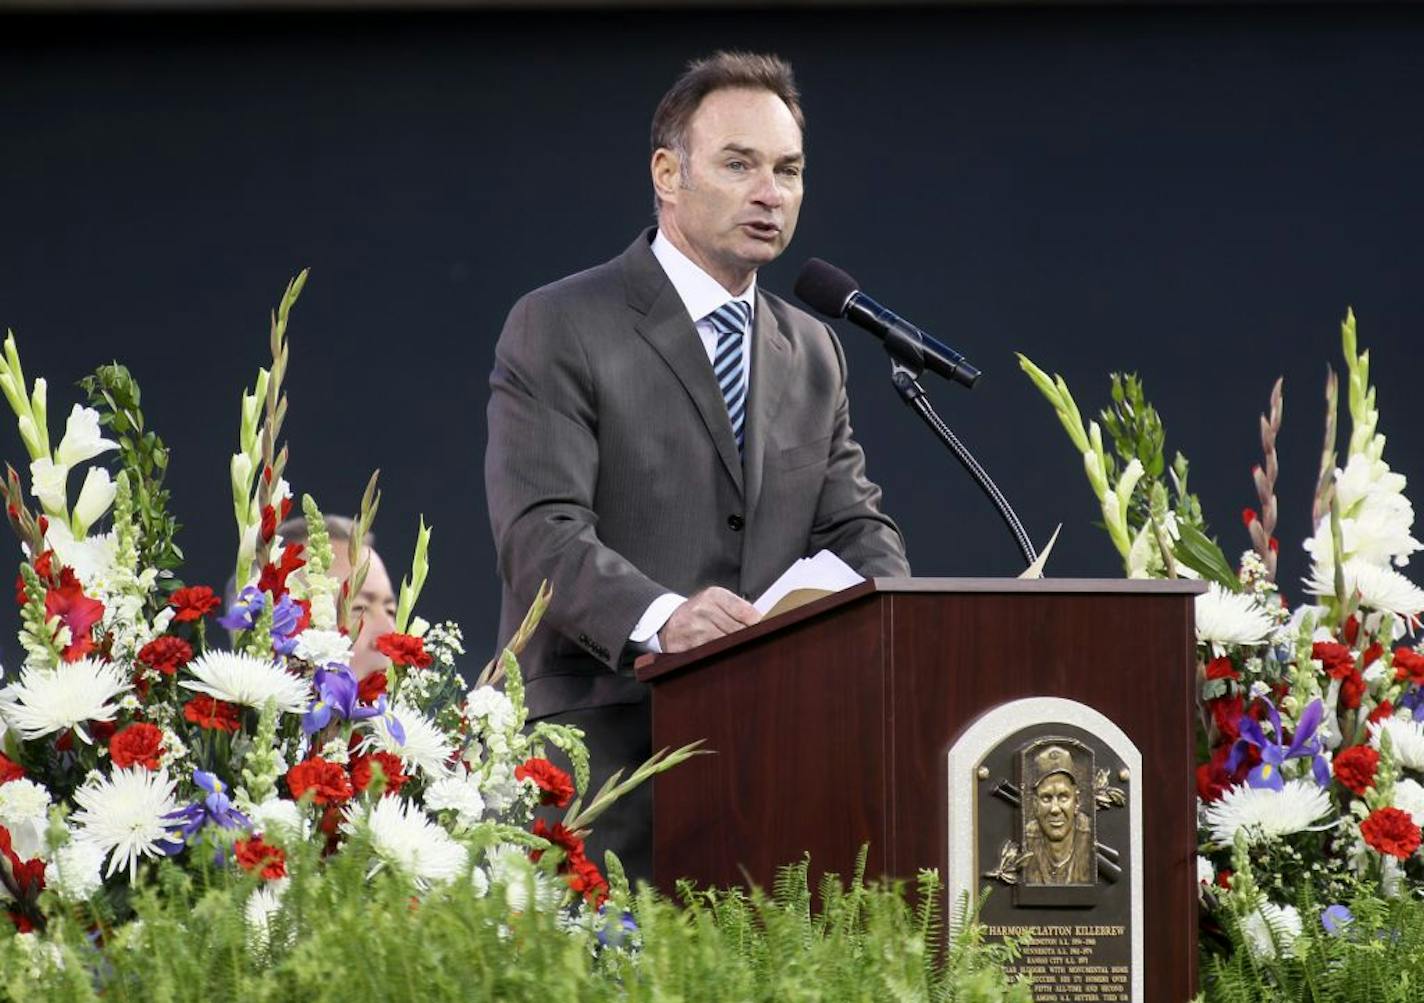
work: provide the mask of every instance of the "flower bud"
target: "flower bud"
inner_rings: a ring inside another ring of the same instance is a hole
[[[30,467],[31,477],[31,493],[38,498],[46,512],[55,513],[64,512],[67,504],[66,485],[69,468],[68,464],[57,463],[46,457],[33,460]]]
[[[100,467],[91,467],[88,471],[74,510],[72,521],[75,538],[82,538],[87,534],[87,530],[105,514],[113,503],[118,487],[111,479],[107,469]]]

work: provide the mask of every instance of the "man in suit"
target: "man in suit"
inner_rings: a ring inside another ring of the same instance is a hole
[[[648,690],[631,675],[632,660],[643,651],[682,651],[757,621],[750,602],[794,561],[828,547],[864,576],[909,574],[899,530],[879,509],[880,490],[865,477],[863,452],[851,436],[842,349],[828,326],[757,287],[756,270],[782,253],[794,231],[802,198],[803,120],[791,68],[777,57],[720,52],[692,64],[662,100],[653,119],[651,168],[659,225],[643,233],[618,258],[525,295],[513,308],[499,340],[492,375],[485,485],[504,590],[501,637],[510,637],[543,580],[551,582],[553,599],[543,625],[523,655],[530,713],[584,728],[592,756],[595,787],[612,769],[632,769],[650,754]],[[650,877],[650,794],[645,786],[596,824],[590,852],[613,847],[632,877]]]

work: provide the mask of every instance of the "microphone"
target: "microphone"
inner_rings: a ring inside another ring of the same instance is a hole
[[[913,369],[927,369],[971,389],[981,374],[964,356],[891,311],[860,291],[860,284],[849,274],[819,258],[812,258],[804,266],[794,286],[794,292],[801,300],[821,314],[835,318],[844,317],[884,341],[887,349],[896,359]]]

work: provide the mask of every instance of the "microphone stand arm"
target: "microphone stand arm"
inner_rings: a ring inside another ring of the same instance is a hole
[[[923,370],[923,352],[914,339],[886,335],[885,346],[892,359],[891,379],[895,389],[906,405],[914,409],[942,442],[946,445],[994,505],[1013,535],[1027,566],[1031,566],[1037,559],[1037,553],[1012,507],[986,472],[955,434],[937,414],[917,380]]]

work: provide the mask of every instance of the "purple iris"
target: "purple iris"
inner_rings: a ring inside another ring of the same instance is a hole
[[[606,903],[599,908],[599,915],[602,921],[597,933],[597,938],[600,944],[606,947],[615,947],[623,945],[631,935],[638,931],[638,927],[632,913],[624,911],[616,922],[607,915],[608,907]]]
[[[266,604],[265,595],[254,586],[247,586],[242,590],[233,606],[229,610],[225,616],[218,618],[217,623],[230,631],[249,630],[254,626]]]
[[[296,635],[303,612],[301,608],[289,595],[284,593],[274,606],[271,632],[273,641],[273,648],[276,653],[284,655],[292,655],[297,645]]]
[[[1315,781],[1323,788],[1330,784],[1330,769],[1322,754],[1322,743],[1317,734],[1324,710],[1322,701],[1318,697],[1306,707],[1300,718],[1291,744],[1287,747],[1282,741],[1284,731],[1278,711],[1271,701],[1263,697],[1274,732],[1274,738],[1267,738],[1259,722],[1248,716],[1241,717],[1240,737],[1234,745],[1225,767],[1228,772],[1236,770],[1245,758],[1249,747],[1254,746],[1260,750],[1261,762],[1246,776],[1249,787],[1282,790],[1285,784],[1280,768],[1287,760],[1295,758],[1310,758]]]
[[[1408,709],[1416,720],[1420,717],[1420,707],[1424,705],[1424,689],[1417,685],[1411,684],[1396,705],[1396,711]]]
[[[1344,905],[1336,904],[1328,907],[1321,914],[1321,923],[1326,933],[1333,937],[1341,936],[1346,926],[1354,920],[1353,914]]]
[[[309,736],[322,729],[334,718],[347,721],[357,721],[380,717],[385,719],[388,732],[400,744],[404,744],[405,734],[400,722],[388,712],[386,698],[383,693],[374,706],[358,704],[359,685],[349,667],[336,663],[331,663],[317,670],[314,680],[316,696],[302,720],[303,731]]]
[[[188,840],[206,824],[212,824],[222,828],[252,828],[252,823],[248,817],[235,809],[227,795],[227,786],[214,775],[201,770],[195,770],[193,776],[194,783],[208,794],[203,800],[163,816],[175,823],[172,827],[176,835],[184,841]]]

